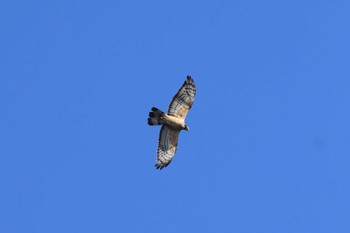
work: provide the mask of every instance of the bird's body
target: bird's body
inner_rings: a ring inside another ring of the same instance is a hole
[[[158,109],[154,107],[152,108],[152,112],[149,113],[148,124],[151,125],[162,125],[160,133],[158,142],[157,159],[156,168],[161,169],[167,166],[171,162],[174,155],[177,149],[178,141],[178,137],[181,130],[185,130],[189,131],[188,127],[185,123],[185,119],[188,112],[192,106],[196,90],[192,77],[187,75],[187,79],[174,97],[169,107],[167,114]]]
[[[166,114],[164,114],[162,118],[162,124],[166,125],[175,130],[183,130],[187,127],[186,126],[184,119],[174,116]]]

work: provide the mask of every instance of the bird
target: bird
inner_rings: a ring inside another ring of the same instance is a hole
[[[156,161],[155,167],[160,170],[168,166],[172,160],[177,150],[178,144],[178,139],[180,131],[183,130],[190,131],[189,127],[186,125],[185,120],[186,117],[193,104],[196,92],[196,87],[194,81],[190,75],[188,75],[185,81],[176,94],[173,98],[169,106],[167,114],[155,107],[151,107],[151,112],[149,112],[148,125],[153,126],[162,125],[159,134]]]

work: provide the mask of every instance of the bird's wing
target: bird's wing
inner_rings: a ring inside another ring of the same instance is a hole
[[[192,106],[196,92],[196,88],[193,80],[191,76],[187,76],[187,79],[178,91],[176,95],[173,98],[169,106],[168,113],[170,115],[175,115],[183,119],[185,119],[186,116]]]
[[[166,125],[163,125],[160,131],[159,140],[158,140],[157,161],[155,165],[156,169],[161,169],[167,166],[172,160],[176,152],[178,143],[178,137],[180,132],[179,130],[175,130],[171,128]]]

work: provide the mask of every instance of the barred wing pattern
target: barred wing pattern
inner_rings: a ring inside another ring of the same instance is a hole
[[[181,130],[176,130],[172,129],[166,125],[163,125],[160,131],[159,139],[158,142],[157,161],[156,165],[155,165],[157,169],[161,169],[167,166],[172,160],[177,150],[178,138],[180,131]]]
[[[196,91],[196,86],[195,88],[194,82],[191,76],[187,76],[187,79],[177,93],[173,98],[171,102],[168,110],[168,114],[173,115],[179,116],[180,118],[184,119],[191,108],[193,103]]]

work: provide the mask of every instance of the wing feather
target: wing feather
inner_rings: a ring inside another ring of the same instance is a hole
[[[187,79],[178,91],[176,95],[173,98],[169,106],[168,113],[168,114],[173,115],[179,116],[184,120],[188,112],[192,106],[196,92],[196,88],[193,80],[191,76],[187,76]]]
[[[163,125],[160,131],[158,143],[157,157],[157,161],[155,166],[157,169],[161,169],[167,166],[172,160],[174,156],[177,149],[178,141],[178,137],[180,132],[179,130],[175,130],[171,128],[166,125]]]

